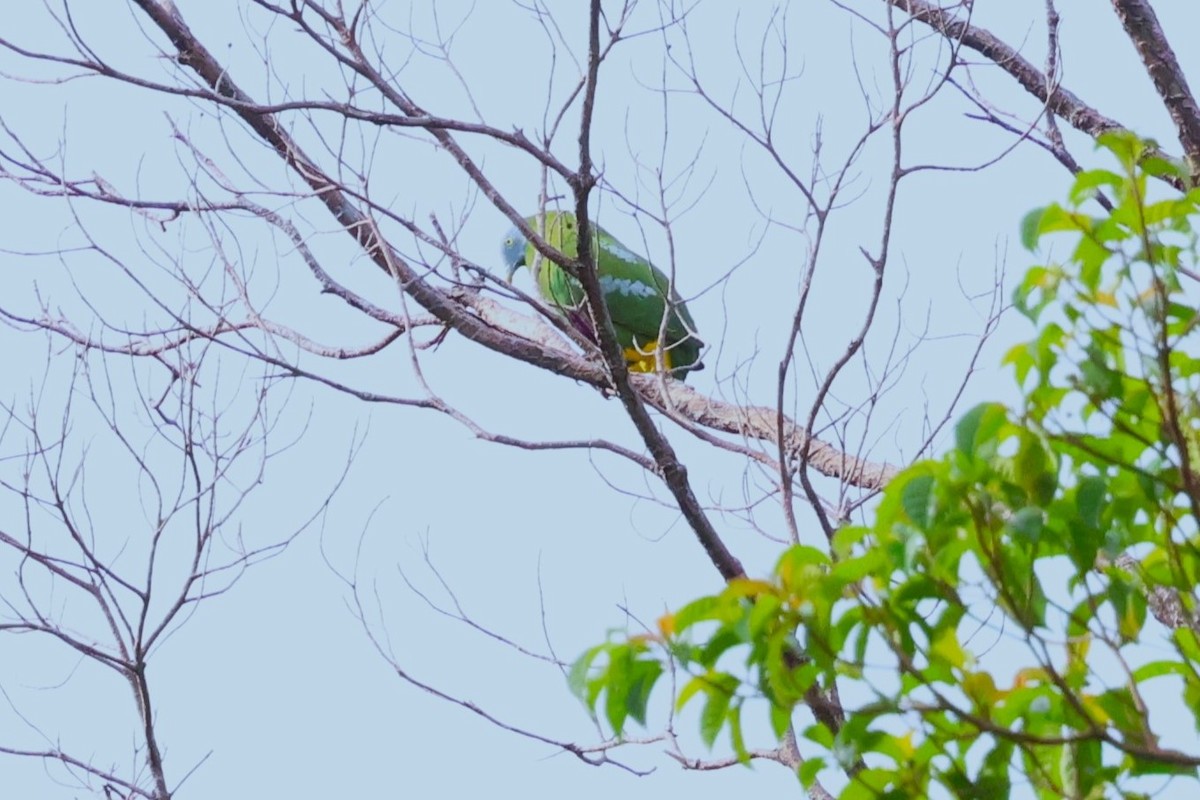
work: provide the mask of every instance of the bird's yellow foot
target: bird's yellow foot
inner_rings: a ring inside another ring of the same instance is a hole
[[[644,348],[636,344],[632,347],[624,348],[624,355],[630,372],[652,373],[657,371],[658,342],[654,341],[647,344]],[[663,364],[666,371],[670,372],[673,368],[670,350],[663,350],[662,355]]]

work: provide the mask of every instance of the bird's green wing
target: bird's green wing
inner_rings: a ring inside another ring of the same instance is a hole
[[[642,257],[632,252],[606,231],[598,228],[598,272],[613,319],[641,336],[657,337],[668,302],[673,312],[668,320],[665,332],[669,342],[681,341],[690,334],[695,336],[695,325],[678,293],[673,291],[667,276]]]
[[[668,314],[665,332],[665,347],[669,354],[668,364],[675,369],[699,368],[699,357],[703,344],[698,337],[692,317],[677,292],[673,291],[667,277],[647,260],[628,249],[604,229],[594,225],[594,240],[600,284],[621,345],[629,355],[633,350],[649,355],[638,368],[650,370],[664,316]],[[562,269],[545,258],[541,258],[536,273],[536,280],[540,293],[547,302],[572,319],[583,305],[584,293],[581,286]],[[546,211],[544,223],[547,243],[574,259],[578,254],[576,221],[574,215],[563,212]],[[538,263],[539,256],[530,244],[526,256],[526,264]],[[535,217],[530,219],[530,227],[538,228]]]
[[[686,306],[665,275],[644,258],[631,251],[605,230],[598,228],[598,274],[608,307],[615,326],[628,332],[634,339],[634,346],[642,348],[657,341],[666,315],[665,346],[672,354],[670,362],[679,369],[697,364],[702,346],[694,322]]]

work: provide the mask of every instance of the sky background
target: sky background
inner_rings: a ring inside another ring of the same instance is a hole
[[[229,591],[202,603],[152,656],[150,671],[169,776],[190,775],[176,796],[425,796],[720,797],[796,791],[793,777],[773,763],[706,773],[684,772],[656,744],[615,754],[650,777],[588,766],[552,747],[512,734],[398,679],[367,634],[386,639],[408,673],[515,726],[553,738],[592,744],[598,736],[556,667],[521,655],[431,608],[412,587],[446,607],[448,586],[472,620],[533,651],[569,660],[626,622],[624,608],[644,622],[720,585],[718,575],[651,479],[606,453],[527,452],[480,441],[457,422],[428,411],[359,401],[306,382],[273,386],[272,460],[226,530],[259,547],[296,535],[281,553],[252,567]],[[617,197],[656,204],[655,169],[670,179],[676,278],[710,350],[690,386],[725,399],[769,404],[808,241],[763,217],[800,225],[804,200],[756,149],[696,97],[665,57],[659,4],[643,2],[602,73],[593,148],[606,184],[594,212],[611,233],[664,268],[671,262],[665,233]],[[981,172],[926,171],[902,183],[880,318],[866,346],[866,364],[880,371],[892,347],[920,346],[880,402],[866,436],[871,458],[904,463],[951,401],[985,322],[997,272],[1011,284],[1033,261],[1015,235],[1025,211],[1065,196],[1070,176],[1043,151],[1024,144]],[[0,180],[0,307],[35,315],[39,301],[91,333],[152,325],[163,313],[130,276],[168,302],[181,296],[171,272],[176,262],[217,291],[221,255],[243,269],[259,309],[321,341],[361,347],[382,333],[319,289],[285,238],[244,215],[210,231],[193,219],[165,225],[124,210],[36,197]],[[289,215],[330,273],[386,308],[398,308],[397,291],[314,201],[282,195],[296,186],[276,157],[232,118],[201,103],[94,78],[54,81],[72,71],[0,50],[0,152],[15,153],[14,135],[71,177],[99,176],[127,196],[170,198],[221,194],[186,143],[191,142],[235,185],[260,187],[253,199]],[[845,159],[868,117],[863,96],[890,102],[886,42],[862,20],[830,3],[735,4],[699,3],[687,22],[698,71],[712,96],[753,121],[750,79],[783,71],[777,134],[781,156],[808,176],[818,130],[826,169]],[[406,92],[432,113],[536,132],[572,87],[587,40],[583,3],[550,2],[560,40],[552,53],[544,29],[517,3],[383,3],[378,45]],[[85,464],[79,491],[101,545],[131,571],[145,548],[147,490],[71,377],[75,351],[40,335],[0,326],[0,401],[56,424],[68,399],[75,405],[64,461]],[[101,764],[128,765],[136,736],[128,688],[115,676],[30,636],[0,636],[0,744],[44,748],[48,738]],[[499,242],[509,226],[445,153],[409,133],[293,116],[293,135],[324,165],[338,149],[378,202],[424,225],[432,212],[454,233],[464,258],[499,271]],[[489,431],[534,439],[602,437],[641,449],[619,404],[575,383],[499,357],[454,335],[418,357],[427,385]],[[878,250],[889,143],[879,136],[861,153],[823,244],[803,343],[817,368],[829,367],[859,323],[870,270],[859,249]],[[293,29],[248,3],[178,1],[183,17],[247,92],[262,100],[345,95],[346,79]],[[1063,83],[1101,111],[1169,144],[1171,124],[1107,4],[1060,1]],[[751,574],[769,570],[780,548],[749,524],[783,536],[777,505],[729,511],[762,498],[763,477],[667,425],[704,503]],[[952,87],[915,113],[905,132],[905,162],[974,167],[1006,153],[1014,136],[965,115],[973,109]],[[71,4],[75,28],[114,68],[168,82],[178,67],[158,52],[164,41],[135,7],[109,2]],[[99,392],[139,442],[154,440],[137,396],[163,386],[153,367],[113,358],[90,362]],[[202,390],[234,426],[249,419],[262,370],[229,352],[210,353]],[[420,393],[408,348],[400,344],[355,364],[305,364],[370,391],[410,397]],[[480,138],[460,138],[511,203],[534,213],[541,177],[530,157]],[[976,0],[976,20],[1039,64],[1044,60],[1043,2]],[[1010,314],[986,348],[960,406],[1015,396],[999,357],[1030,330]],[[0,761],[0,783],[11,797],[81,797],[61,771],[11,757]],[[26,3],[7,38],[28,50],[65,53],[63,32],[45,9]],[[1200,12],[1167,2],[1157,9],[1187,73],[1198,75],[1200,55],[1183,45]],[[1037,105],[996,69],[971,73],[996,106],[1030,118]],[[933,80],[946,48],[931,36],[917,40],[910,71],[913,90]],[[28,439],[13,428],[0,436],[0,479],[17,481]],[[78,603],[43,586],[41,596],[83,632],[97,624]],[[577,105],[553,144],[557,157],[575,163]],[[0,495],[0,530],[19,530],[25,523],[18,497]],[[161,442],[144,448],[165,485],[179,466]],[[813,388],[804,360],[789,401],[806,414]],[[836,388],[850,402],[866,384],[860,364]],[[364,629],[343,576],[358,574],[367,616]],[[0,557],[0,594],[12,597],[16,562]],[[1098,165],[1089,142],[1065,130],[1077,159]],[[430,44],[456,28],[447,62]],[[389,228],[406,257],[421,256],[418,245]],[[686,58],[679,29],[667,33],[673,58]],[[112,258],[79,250],[87,232]],[[850,4],[875,21],[883,3]],[[809,514],[800,522],[815,544],[822,535]],[[250,486],[258,477],[247,466],[230,483]],[[706,755],[694,737],[683,736],[690,756]],[[678,730],[695,729],[695,714],[683,713]]]

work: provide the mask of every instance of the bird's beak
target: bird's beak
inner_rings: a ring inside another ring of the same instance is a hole
[[[512,284],[517,269],[522,265],[518,262],[509,266],[507,272],[506,279],[508,283]]]

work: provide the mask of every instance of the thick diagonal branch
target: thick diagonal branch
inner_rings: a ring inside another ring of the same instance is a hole
[[[1189,172],[1195,178],[1200,175],[1200,109],[1154,11],[1147,0],[1112,0],[1113,6],[1127,33],[1138,52],[1164,104],[1176,126],[1180,143],[1188,160]]]
[[[781,428],[777,427],[778,415],[777,409],[765,406],[745,406],[723,402],[707,396],[685,385],[671,384],[669,398],[663,394],[661,381],[650,375],[634,375],[629,378],[644,399],[665,412],[677,414],[704,427],[779,445],[779,430],[782,429],[782,446],[786,453],[826,476],[838,479],[849,485],[871,490],[883,488],[898,473],[898,468],[891,464],[860,459],[816,437],[808,435],[800,424],[785,416]]]
[[[882,0],[884,2],[909,14],[913,19],[929,26],[947,38],[977,52],[1015,78],[1024,89],[1044,104],[1046,112],[1063,119],[1076,129],[1094,138],[1110,131],[1135,129],[1103,114],[1060,85],[1054,76],[1049,76],[1012,47],[987,30],[956,17],[952,12],[925,0]],[[1162,180],[1178,189],[1184,189],[1184,182],[1173,175],[1161,175]],[[1190,161],[1192,156],[1191,148],[1197,140],[1192,138],[1193,145],[1183,142]],[[1131,0],[1130,5],[1149,6],[1142,0]],[[1116,5],[1121,0],[1113,0]]]
[[[496,351],[567,374],[579,372],[561,353],[490,327],[443,292],[427,282],[378,235],[376,228],[333,179],[316,166],[272,115],[258,111],[254,100],[236,85],[225,68],[193,35],[173,3],[162,4],[156,0],[133,0],[164,33],[178,52],[179,62],[195,71],[217,94],[231,101],[236,113],[290,165],[334,216],[359,243],[379,267],[390,274],[394,269],[405,289],[421,306],[466,337]]]
[[[956,17],[950,12],[926,0],[883,0],[945,36],[982,55],[1016,79],[1026,90],[1044,104],[1048,111],[1065,120],[1075,128],[1094,137],[1108,131],[1128,128],[1117,121],[1104,115],[1068,90],[1047,80],[1044,72],[1014,49],[987,30]]]

